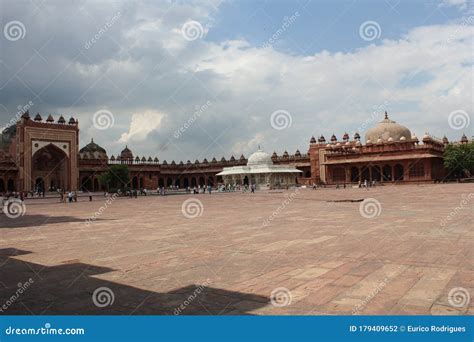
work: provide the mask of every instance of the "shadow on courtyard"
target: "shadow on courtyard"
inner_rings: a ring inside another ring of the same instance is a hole
[[[247,314],[252,310],[265,306],[270,302],[269,298],[262,296],[214,288],[205,283],[199,285],[191,284],[172,291],[163,293],[144,290],[130,286],[96,278],[100,274],[114,271],[114,269],[81,263],[73,260],[68,263],[51,267],[19,260],[15,257],[31,253],[29,252],[10,248],[0,249],[0,314],[15,315],[54,315],[58,314],[67,315],[82,315],[86,314],[103,315],[200,315]],[[97,307],[93,301],[93,294],[96,290],[103,294],[97,297],[99,304],[110,302],[112,293],[113,303],[104,307]],[[18,290],[26,287],[22,292],[18,295]],[[102,290],[98,288],[107,288],[110,290]],[[6,309],[1,305],[7,305]]]
[[[33,215],[28,214],[15,218],[7,218],[4,214],[0,213],[0,228],[17,228],[34,227],[38,227],[47,224],[57,224],[64,223],[81,222],[85,222],[85,219],[71,216],[57,216],[41,215],[37,214]],[[101,221],[106,220],[97,218],[95,221]]]

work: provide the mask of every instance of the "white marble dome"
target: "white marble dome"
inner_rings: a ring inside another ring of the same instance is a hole
[[[383,120],[374,127],[370,129],[366,132],[365,136],[366,144],[369,140],[373,141],[377,141],[380,139],[387,142],[390,137],[395,141],[400,141],[400,137],[410,137],[411,133],[408,128],[393,121],[389,119],[387,113],[385,113],[385,119]]]
[[[271,156],[267,153],[260,149],[259,149],[251,155],[248,159],[247,165],[272,165],[273,163]]]

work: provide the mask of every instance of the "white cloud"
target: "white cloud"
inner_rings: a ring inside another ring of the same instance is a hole
[[[132,115],[129,131],[126,133],[122,133],[119,142],[126,143],[133,141],[138,142],[142,141],[146,139],[149,133],[159,128],[161,121],[166,114],[148,110],[143,113],[137,113]]]

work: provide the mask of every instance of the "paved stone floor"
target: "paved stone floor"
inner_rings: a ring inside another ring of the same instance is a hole
[[[448,185],[406,185],[378,187],[367,191],[360,189],[293,190],[250,194],[234,193],[203,195],[148,196],[136,199],[120,198],[105,206],[103,198],[69,204],[56,203],[52,200],[27,200],[25,216],[13,219],[0,215],[0,314],[273,314],[277,315],[292,314],[474,314],[474,272],[474,239],[473,224],[474,184],[452,184]],[[98,211],[102,212],[89,225],[84,222]],[[190,198],[197,198],[200,202],[184,202]],[[347,202],[361,199],[366,202]]]

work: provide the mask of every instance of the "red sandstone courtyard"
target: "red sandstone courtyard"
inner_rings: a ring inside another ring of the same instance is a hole
[[[136,199],[118,198],[105,206],[105,198],[97,197],[91,202],[82,197],[78,203],[58,203],[53,199],[26,201],[26,215],[13,219],[0,215],[0,303],[9,303],[3,314],[133,314],[194,315],[253,314],[257,315],[396,314],[474,314],[474,305],[471,299],[453,303],[449,293],[462,288],[460,295],[474,293],[474,238],[473,225],[474,184],[444,184],[440,185],[418,185],[386,186],[369,189],[310,189],[249,193],[220,193],[193,195],[147,196]],[[28,284],[20,296],[11,297]],[[190,197],[199,200],[186,202]]]

